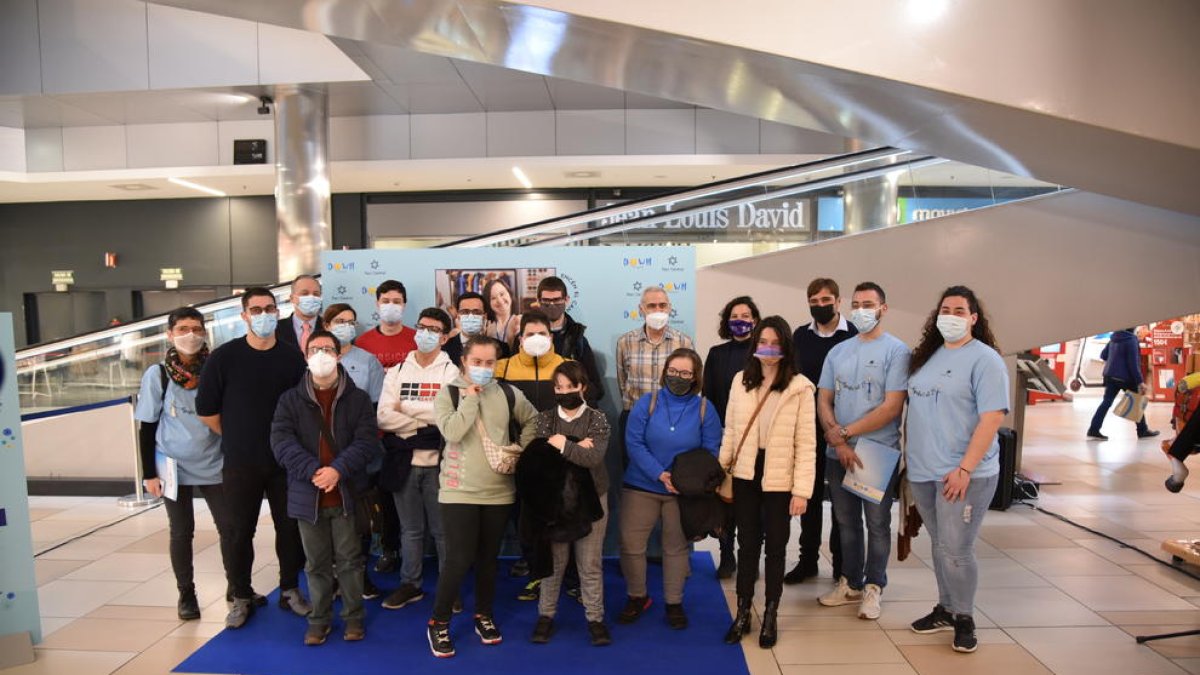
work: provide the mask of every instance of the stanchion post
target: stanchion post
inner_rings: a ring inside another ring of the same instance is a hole
[[[129,415],[128,417],[130,434],[132,441],[134,460],[135,493],[118,498],[117,502],[118,506],[129,508],[139,508],[156,505],[161,502],[161,498],[151,495],[147,495],[144,490],[143,483],[144,477],[142,469],[138,444],[137,424],[134,419],[133,406],[133,397],[127,397]]]

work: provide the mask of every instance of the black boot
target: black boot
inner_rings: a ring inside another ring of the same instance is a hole
[[[720,560],[717,572],[718,579],[729,579],[735,574],[737,567],[736,557],[732,550],[727,551],[722,549],[720,556]]]
[[[752,602],[751,598],[738,596],[736,615],[730,627],[725,636],[724,640],[726,644],[738,644],[744,636],[750,632],[751,618],[751,610]]]
[[[759,643],[760,647],[766,649],[772,648],[777,643],[777,617],[779,602],[777,599],[766,603],[762,621]]]
[[[201,615],[194,586],[179,590],[179,598],[177,606],[177,614],[180,620],[188,621],[199,619]]]

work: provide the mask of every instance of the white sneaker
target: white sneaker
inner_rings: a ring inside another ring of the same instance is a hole
[[[859,619],[874,620],[879,618],[881,614],[881,596],[882,590],[878,585],[872,584],[865,584],[863,595],[858,614]]]
[[[839,578],[837,583],[833,590],[826,594],[819,597],[818,600],[820,604],[831,607],[857,603],[862,599],[862,591],[851,589],[847,580],[844,576]]]

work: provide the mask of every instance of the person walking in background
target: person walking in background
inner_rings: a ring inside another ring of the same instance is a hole
[[[1103,371],[1104,395],[1093,416],[1087,432],[1087,437],[1100,440],[1109,440],[1102,432],[1102,427],[1107,414],[1120,391],[1130,391],[1145,395],[1146,389],[1141,366],[1140,347],[1133,328],[1129,328],[1113,332],[1109,342],[1101,353],[1101,358],[1106,362]],[[1150,430],[1144,417],[1136,424],[1137,438],[1149,438],[1159,435],[1158,430]]]

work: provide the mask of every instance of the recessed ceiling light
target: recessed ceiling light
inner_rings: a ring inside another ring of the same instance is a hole
[[[665,179],[668,177],[667,176],[662,174],[661,174],[654,175],[654,178],[659,179]]]
[[[159,189],[154,186],[143,183],[129,183],[127,184],[119,184],[109,185],[113,188],[128,191],[142,191]]]
[[[582,170],[580,171],[569,171],[564,173],[565,177],[572,178],[596,178],[601,175],[599,171],[591,170]]]

